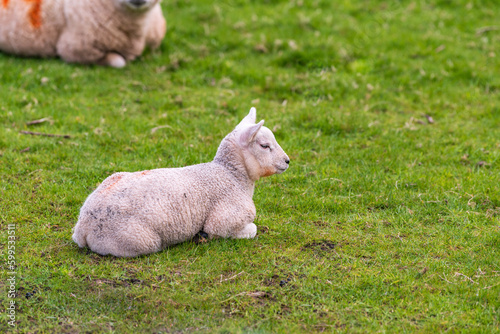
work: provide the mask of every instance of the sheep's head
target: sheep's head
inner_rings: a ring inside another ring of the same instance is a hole
[[[235,133],[238,144],[241,149],[247,171],[251,179],[256,180],[261,177],[270,176],[270,175],[283,173],[288,167],[290,161],[287,155],[277,142],[271,130],[263,126],[264,121],[256,122],[256,109],[252,107],[249,113],[240,123],[235,129]]]
[[[160,1],[158,0],[113,0],[122,8],[124,8],[130,11],[139,12],[144,12],[148,10],[154,6]]]

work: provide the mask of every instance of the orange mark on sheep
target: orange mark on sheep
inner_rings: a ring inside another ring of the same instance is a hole
[[[31,25],[35,28],[40,28],[42,24],[41,15],[41,10],[42,0],[24,0],[25,2],[30,3],[33,5],[28,13],[28,16],[30,20]],[[8,0],[3,0],[4,2],[7,1],[8,3]]]
[[[41,27],[42,24],[41,13],[42,0],[23,0],[27,3],[32,5],[28,13],[28,17],[30,22],[33,27],[37,29]],[[10,0],[2,0],[2,7],[6,9],[8,7]]]
[[[117,175],[112,175],[108,182],[111,183],[103,189],[103,191],[108,192],[122,179],[123,175],[121,174],[115,174]]]
[[[270,167],[262,169],[262,173],[261,177],[267,177],[275,174],[276,172],[274,168],[271,168]]]

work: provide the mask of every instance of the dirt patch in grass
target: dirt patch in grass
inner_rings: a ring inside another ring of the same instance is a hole
[[[367,208],[367,209],[369,212],[380,211],[387,210],[391,208],[392,208],[392,206],[388,204],[384,203],[379,203],[381,204],[376,204]]]
[[[265,285],[263,286],[273,286],[277,284],[278,281],[279,283],[279,276],[275,274],[271,277],[264,280],[263,284]]]
[[[277,299],[273,297],[271,293],[263,291],[253,291],[255,292],[251,292],[247,293],[247,297],[248,296],[254,299],[254,300],[261,301],[261,302],[267,300],[271,301],[275,301]]]
[[[311,223],[318,227],[326,227],[330,225],[328,222],[324,221],[314,221]]]
[[[280,277],[279,275],[275,274],[269,278],[265,279],[263,283],[264,286],[276,286],[283,287],[287,285],[288,285],[288,283],[292,281],[293,276],[292,275],[288,275],[285,277]]]
[[[277,300],[270,292],[266,291],[249,291],[247,292],[242,292],[233,296],[222,302],[222,311],[225,315],[229,317],[236,316],[243,316],[244,314],[241,309],[245,302],[237,299],[249,297],[253,302],[255,304],[259,306],[267,306],[270,302],[274,302]]]
[[[385,238],[390,239],[398,240],[403,241],[404,238],[407,238],[407,235],[405,234],[399,234],[398,232],[398,235],[385,235]]]
[[[268,226],[258,226],[258,235],[262,235],[268,233],[270,229],[269,228]]]
[[[330,252],[334,250],[334,249],[337,245],[338,244],[330,240],[322,239],[324,240],[317,240],[307,243],[300,249],[304,251],[309,250],[310,250],[326,252]]]
[[[27,299],[29,299],[33,297],[39,292],[37,288],[33,287],[30,287],[26,288],[21,286],[21,287],[18,288],[16,294],[15,292],[15,297],[22,296],[23,296]]]
[[[85,280],[91,282],[92,286],[93,285],[99,286],[106,285],[114,287],[127,287],[135,285],[144,285],[149,286],[151,285],[143,280],[142,280],[135,278],[124,278],[114,279],[98,278],[86,277]]]

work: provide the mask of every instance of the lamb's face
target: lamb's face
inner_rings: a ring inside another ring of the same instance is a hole
[[[263,126],[264,121],[256,123],[256,112],[255,108],[251,108],[249,114],[242,120],[231,134],[231,138],[235,138],[241,154],[244,160],[245,166],[249,176],[254,181],[262,177],[283,173],[288,168],[290,159],[277,142],[271,130]]]
[[[277,142],[271,130],[263,126],[262,126],[248,146],[248,151],[253,155],[260,166],[260,177],[270,176],[270,175],[283,173],[288,168],[290,160],[288,156]]]
[[[148,10],[157,4],[159,0],[114,0],[120,8],[123,8],[130,11],[141,12],[147,11]]]

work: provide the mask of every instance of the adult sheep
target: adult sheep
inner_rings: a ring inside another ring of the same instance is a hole
[[[120,68],[125,66],[127,62],[132,60],[141,55],[146,46],[155,48],[159,46],[166,32],[166,23],[158,0],[0,0],[0,50],[5,52],[23,56],[60,57],[68,63],[96,64]]]

